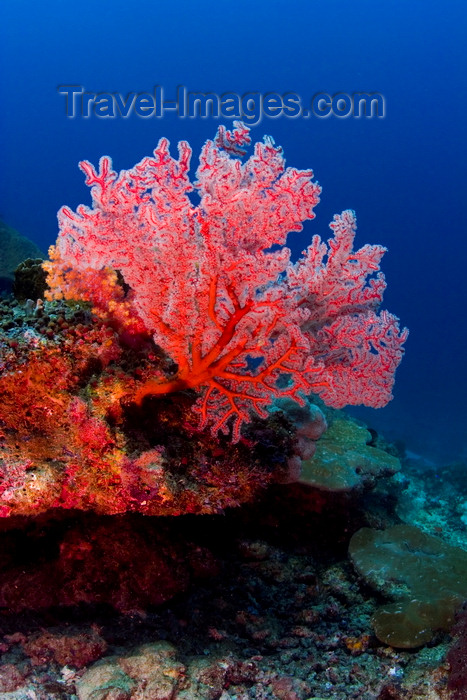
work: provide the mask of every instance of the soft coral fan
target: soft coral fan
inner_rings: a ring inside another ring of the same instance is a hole
[[[250,419],[251,410],[263,417],[274,397],[286,394],[302,403],[304,392],[316,392],[333,407],[359,403],[379,407],[390,401],[395,369],[400,361],[407,330],[400,332],[396,317],[384,311],[377,314],[385,284],[382,272],[374,276],[385,248],[368,245],[354,252],[355,216],[350,210],[335,218],[331,226],[334,236],[326,246],[317,235],[296,265],[290,262],[290,250],[284,246],[289,231],[300,231],[304,220],[313,218],[320,191],[312,172],[286,168],[282,153],[268,137],[255,146],[254,154],[242,164],[238,157],[249,140],[247,128],[238,123],[232,133],[220,129],[215,141],[207,141],[202,150],[195,184],[188,178],[191,150],[187,142],[180,142],[178,161],[170,156],[168,139],[161,139],[152,157],[146,157],[132,169],[115,173],[109,156],[101,158],[98,172],[87,160],[80,164],[92,193],[93,209],[80,205],[75,213],[65,206],[59,212],[60,234],[46,266],[51,296],[90,301],[96,312],[130,335],[147,334],[175,361],[178,370],[171,376],[156,375],[141,385],[134,398],[139,403],[148,395],[158,395],[193,387],[200,393],[197,403],[202,425],[209,424],[214,433],[232,426],[234,440],[238,439],[242,423]],[[188,194],[194,190],[201,198],[195,207]],[[127,290],[119,283],[116,271],[122,275]]]

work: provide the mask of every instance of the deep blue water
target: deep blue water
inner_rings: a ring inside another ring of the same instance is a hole
[[[107,0],[66,3],[62,1],[4,0],[0,8],[0,128],[3,158],[0,191],[0,217],[46,249],[57,237],[56,212],[62,204],[90,203],[77,162],[85,158],[95,163],[102,154],[112,155],[116,169],[129,167],[152,151],[160,136],[189,140],[196,154],[204,140],[214,135],[220,119],[187,119],[169,113],[162,118],[66,118],[65,97],[57,92],[58,85],[80,85],[90,92],[152,92],[154,85],[163,85],[167,99],[173,99],[177,85],[184,85],[189,91],[298,93],[304,102],[317,93],[379,92],[386,100],[385,118],[264,118],[253,130],[254,140],[270,133],[284,148],[289,166],[313,169],[324,190],[316,219],[290,242],[295,252],[301,251],[314,231],[326,236],[331,215],[346,208],[356,209],[359,222],[358,243],[382,243],[390,249],[382,264],[389,284],[384,306],[398,315],[411,332],[396,384],[395,399],[386,409],[358,411],[371,425],[405,441],[412,450],[443,460],[467,457],[467,373],[466,368],[467,218],[462,196],[466,194],[467,8],[463,0],[440,3],[429,0],[357,0],[219,1],[209,0],[168,2]]]

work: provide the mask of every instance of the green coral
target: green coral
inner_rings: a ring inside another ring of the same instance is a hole
[[[449,630],[453,623],[455,613],[467,597],[467,551],[451,546],[411,525],[399,524],[383,531],[363,528],[355,533],[350,541],[349,554],[354,566],[368,584],[394,601],[380,608],[373,617],[373,624],[376,636],[384,643],[401,648],[415,648],[430,641],[436,630]]]
[[[348,419],[338,417],[318,441],[315,455],[310,459],[302,462],[300,482],[327,491],[349,491],[373,482],[376,478],[396,473],[400,468],[400,463],[397,458],[380,449],[367,444],[373,439],[371,433],[364,427]]]

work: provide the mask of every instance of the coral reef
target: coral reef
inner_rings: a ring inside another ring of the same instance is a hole
[[[0,512],[2,516],[35,515],[58,508],[89,510],[105,514],[135,511],[155,515],[216,512],[250,499],[270,482],[284,480],[289,469],[287,460],[293,449],[293,427],[284,414],[274,416],[261,425],[252,423],[246,436],[236,446],[199,430],[192,409],[196,397],[188,393],[172,398],[156,398],[141,408],[125,400],[128,391],[138,383],[140,374],[149,366],[152,372],[158,357],[150,343],[136,348],[125,346],[116,332],[85,309],[58,302],[47,302],[37,308],[4,303],[0,307]]]
[[[0,688],[17,689],[18,699],[35,696],[38,700],[74,700],[94,689],[104,696],[105,677],[128,700],[154,699],[152,680],[158,679],[171,700],[193,698],[219,700],[308,700],[313,697],[340,700],[449,700],[448,669],[444,659],[449,635],[438,633],[435,644],[418,651],[392,648],[375,638],[369,621],[378,604],[345,558],[350,533],[374,520],[394,485],[394,478],[386,481],[385,499],[374,492],[343,494],[323,493],[325,503],[320,513],[314,512],[308,489],[297,484],[272,488],[256,502],[214,516],[169,518],[133,516],[105,518],[84,515],[83,539],[78,549],[79,522],[62,518],[52,527],[60,533],[71,532],[61,549],[66,557],[67,545],[73,539],[74,568],[70,563],[69,573],[78,572],[82,582],[89,571],[87,589],[104,590],[114,577],[129,585],[138,568],[147,587],[133,591],[140,608],[118,615],[106,605],[81,602],[77,607],[58,607],[12,614],[4,607],[0,635]],[[193,568],[192,584],[160,606],[151,605],[144,591],[150,592],[153,575],[145,575],[147,555],[153,535],[156,549],[163,538],[177,548],[173,561]],[[44,521],[37,528],[30,547],[24,532],[0,534],[2,549],[21,559],[23,592],[34,598],[35,585],[26,556],[42,559],[56,547]],[[106,522],[107,557],[113,546],[117,560],[120,528],[125,533],[121,541],[128,554],[119,571],[111,566],[106,582],[107,559],[103,559],[98,582],[98,534],[92,539],[92,528],[99,529],[99,520]],[[90,537],[95,553],[94,563],[88,570],[86,544]],[[24,536],[14,548],[4,540]],[[133,589],[123,587],[129,601]],[[114,584],[112,596],[118,597],[118,584]],[[138,544],[143,536],[145,550]],[[84,557],[79,564],[80,547]]]
[[[144,700],[260,700],[448,698],[447,632],[465,596],[466,554],[399,520],[403,513],[423,523],[418,507],[428,496],[400,470],[404,453],[335,408],[358,403],[381,406],[388,402],[407,332],[389,312],[379,310],[386,281],[378,269],[384,248],[370,245],[354,251],[355,217],[349,210],[334,218],[328,244],[316,236],[294,265],[285,238],[312,217],[321,191],[309,172],[286,168],[281,151],[266,138],[245,161],[249,130],[238,123],[231,132],[223,128],[203,147],[195,183],[188,178],[191,149],[182,141],[178,159],[171,158],[167,140],[133,169],[116,174],[108,157],[101,158],[99,169],[82,162],[93,200],[92,207],[61,208],[59,237],[48,262],[27,261],[16,272],[15,299],[0,299],[0,692],[13,700]],[[460,620],[450,655],[452,689],[463,683],[464,628]],[[454,522],[448,497],[438,501],[440,522]],[[367,583],[396,602],[381,610]],[[42,299],[44,272],[50,286]]]
[[[101,158],[99,173],[87,162],[80,164],[92,189],[93,207],[59,211],[60,234],[44,267],[49,287],[45,303],[38,297],[42,280],[34,276],[35,293],[0,329],[0,516],[34,515],[59,508],[89,510],[105,515],[136,511],[150,516],[216,512],[249,500],[268,484],[297,480],[303,461],[312,459],[317,440],[326,428],[326,419],[317,407],[311,408],[307,395],[313,389],[332,407],[357,402],[381,407],[391,398],[391,388],[407,334],[388,311],[378,312],[386,282],[378,267],[385,248],[368,245],[354,252],[355,216],[347,210],[330,224],[334,235],[326,246],[317,235],[299,262],[292,264],[285,244],[288,232],[301,230],[303,220],[313,218],[320,191],[310,172],[286,168],[282,153],[266,138],[243,165],[237,157],[249,140],[248,129],[238,124],[232,133],[223,130],[203,147],[195,185],[188,178],[191,149],[182,141],[177,161],[170,156],[167,141],[162,139],[153,156],[117,176],[108,157]],[[294,429],[293,409],[277,410],[277,400],[284,397],[301,405],[307,415]],[[28,263],[18,270],[17,285],[19,297],[22,277],[28,282],[37,267]],[[194,207],[188,195],[195,188],[201,203]]]

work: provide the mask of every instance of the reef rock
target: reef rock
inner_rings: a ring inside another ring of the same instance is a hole
[[[22,235],[17,231],[0,220],[0,291],[10,291],[14,281],[14,273],[19,264],[29,258],[43,259],[44,255],[34,242]]]

